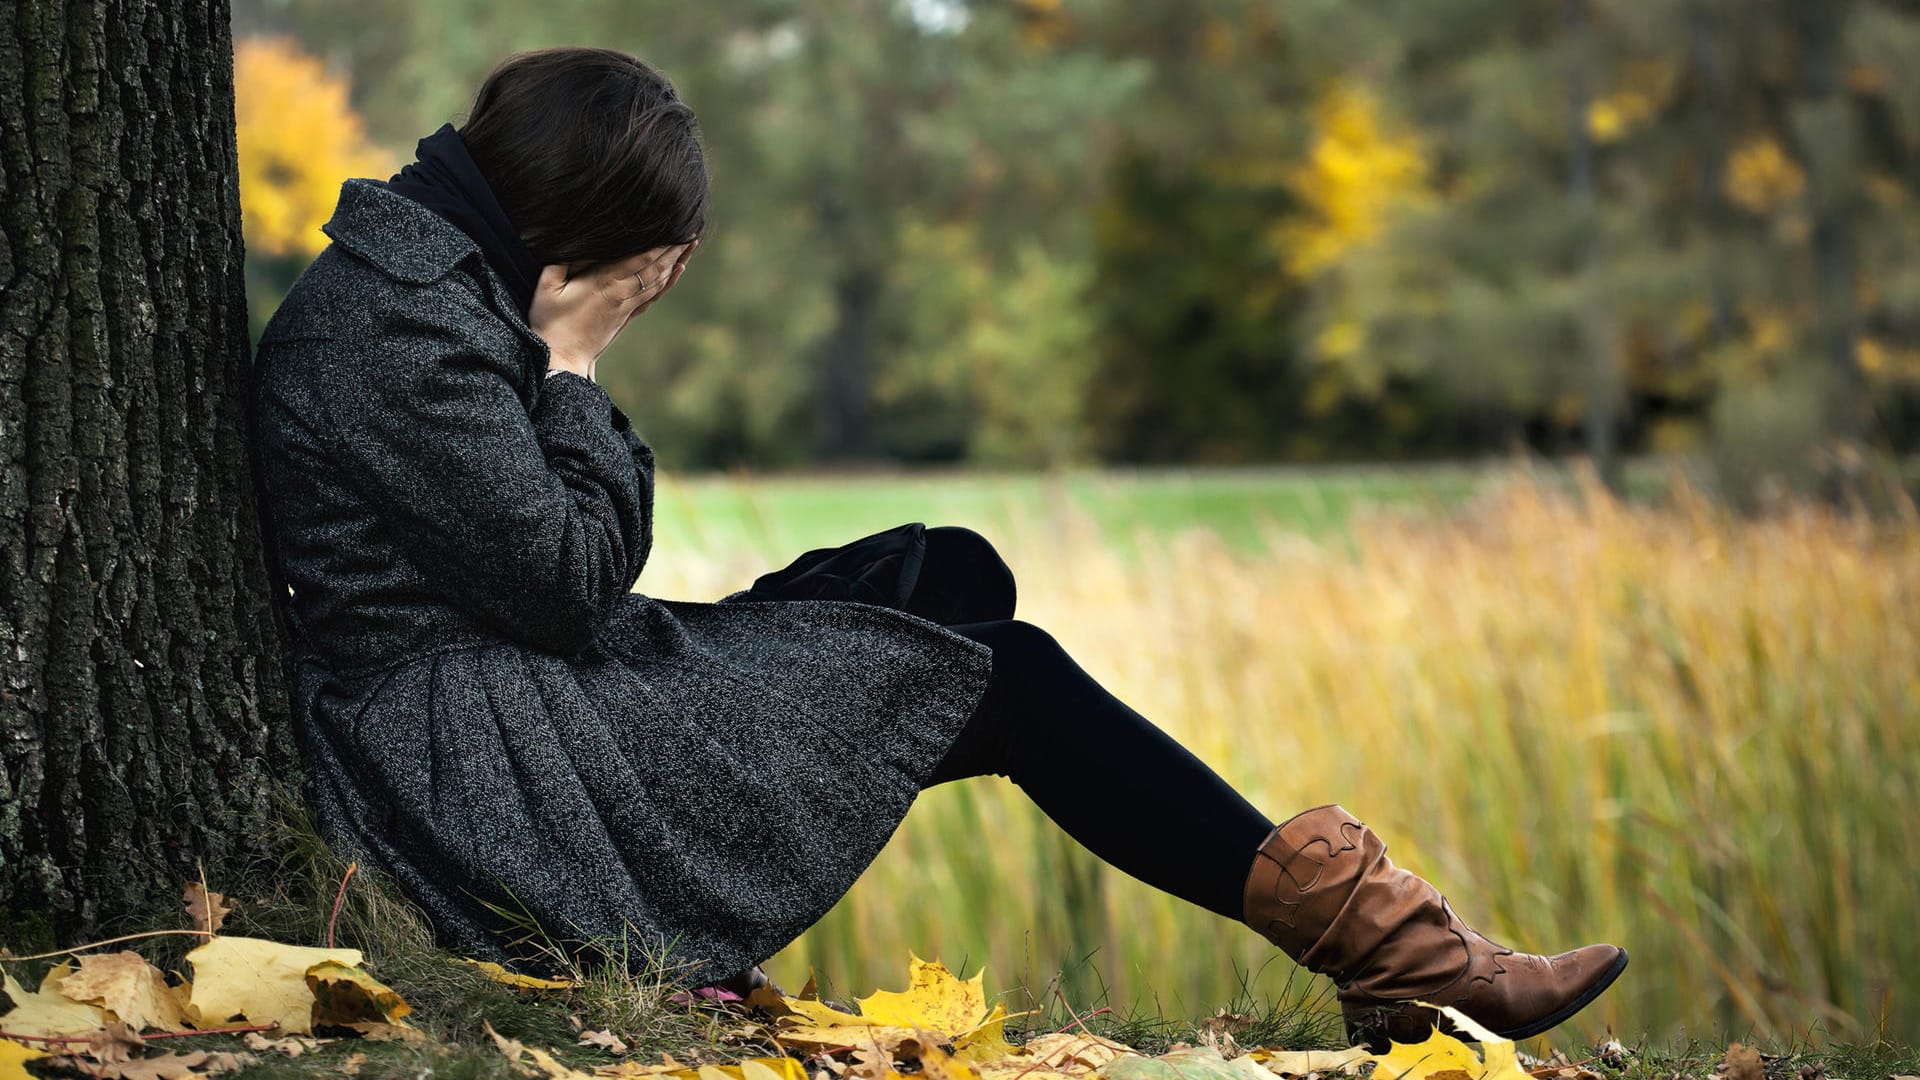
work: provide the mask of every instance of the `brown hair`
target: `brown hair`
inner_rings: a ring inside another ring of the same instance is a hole
[[[611,48],[561,47],[518,53],[501,62],[482,82],[460,137],[508,216],[539,263],[602,263],[702,236],[707,231],[708,179],[695,116],[663,73],[641,59]]]

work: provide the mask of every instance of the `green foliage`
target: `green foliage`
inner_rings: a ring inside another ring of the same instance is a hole
[[[515,7],[451,0],[394,7],[363,0],[240,0],[240,34],[291,32],[351,86],[366,131],[394,157],[461,110],[487,68],[514,49],[569,42],[608,43],[665,68],[701,115],[717,205],[713,234],[673,297],[617,342],[600,371],[667,460],[697,466],[873,459],[1036,465],[1092,459],[1223,462],[1446,454],[1511,447],[1684,452],[1752,439],[1734,418],[1762,398],[1808,394],[1804,451],[1828,456],[1834,439],[1909,452],[1920,446],[1920,189],[1919,14],[1896,0],[1494,0],[1225,0],[1199,8],[1169,0],[1004,3],[771,0],[706,5],[555,3]],[[256,322],[291,280],[290,265],[253,266]],[[1810,475],[1805,457],[1764,461],[1729,444],[1715,459]]]

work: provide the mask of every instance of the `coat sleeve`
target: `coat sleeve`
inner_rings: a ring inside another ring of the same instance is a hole
[[[507,638],[543,651],[571,655],[585,647],[631,588],[650,552],[654,456],[601,386],[569,370],[543,378],[530,411],[517,392],[522,363],[513,348],[476,341],[458,309],[447,313],[408,311],[404,316],[373,318],[354,359],[364,373],[364,392],[337,395],[336,429],[344,471],[392,530],[393,541],[443,597]]]

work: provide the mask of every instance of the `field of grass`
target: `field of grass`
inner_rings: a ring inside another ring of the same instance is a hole
[[[1920,830],[1920,529],[1912,517],[1874,522],[1805,507],[1742,520],[1688,497],[1623,505],[1569,482],[1450,470],[1426,474],[1371,471],[792,480],[662,478],[655,552],[639,588],[656,596],[711,600],[801,552],[910,520],[973,525],[996,542],[1020,579],[1020,615],[1048,628],[1089,671],[1192,748],[1274,817],[1337,800],[1387,838],[1394,858],[1434,880],[1469,921],[1499,941],[1538,952],[1609,939],[1632,950],[1628,973],[1560,1042],[1610,1029],[1621,1035],[1920,1040],[1920,893],[1911,861]],[[990,986],[1063,984],[1074,1002],[1186,1017],[1208,1014],[1243,988],[1270,995],[1302,979],[1252,932],[1106,869],[1058,832],[1009,782],[989,777],[928,791],[871,871],[826,919],[767,966],[777,981],[797,987],[813,965],[849,993],[894,982],[910,949],[969,971],[985,963]],[[1153,791],[1113,791],[1115,801],[1152,801]],[[1101,769],[1097,747],[1067,768]]]

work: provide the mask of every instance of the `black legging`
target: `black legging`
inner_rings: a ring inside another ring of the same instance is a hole
[[[950,625],[949,629],[993,648],[992,677],[976,710],[925,786],[991,773],[1008,777],[1065,832],[1106,862],[1155,887],[1234,919],[1242,916],[1244,883],[1256,849],[1274,824],[1189,751],[1093,680],[1044,629],[1024,621],[1011,619]]]

